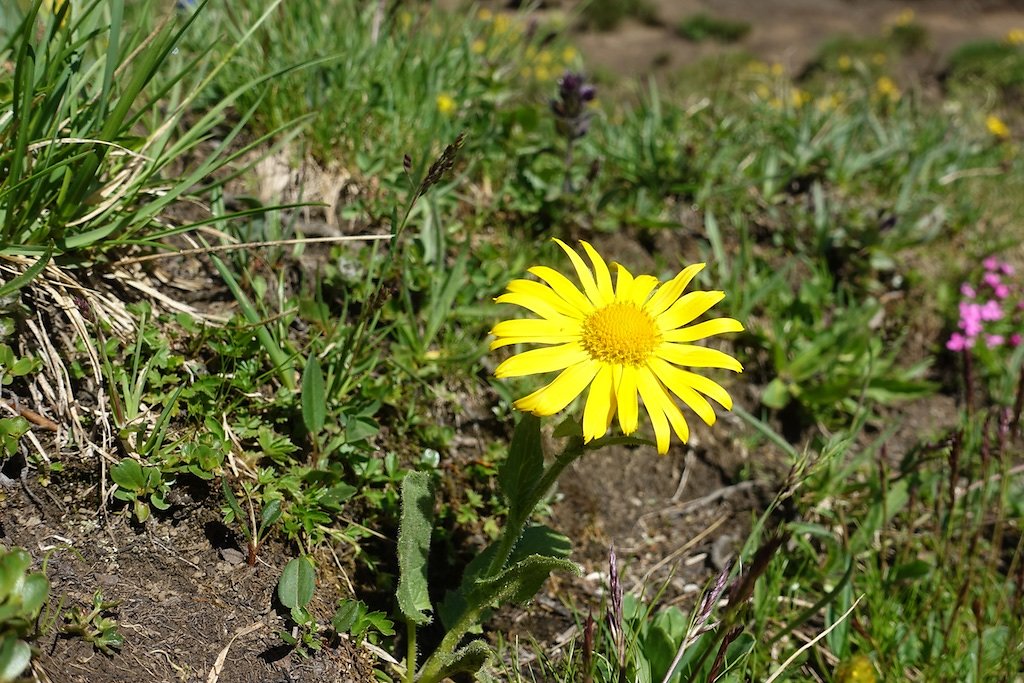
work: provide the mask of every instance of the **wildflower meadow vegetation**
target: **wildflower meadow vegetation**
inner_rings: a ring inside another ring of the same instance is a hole
[[[269,0],[12,0],[0,3],[0,681],[312,681],[650,683],[733,681],[1024,681],[1024,287],[1023,22],[947,46],[912,9],[897,9],[863,34],[822,36],[799,69],[746,51],[763,27],[707,12],[670,20],[662,2],[553,3],[511,11],[502,4]],[[623,24],[698,46],[702,56],[637,79],[596,65],[576,38]]]

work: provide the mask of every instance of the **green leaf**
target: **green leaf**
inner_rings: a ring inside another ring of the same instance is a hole
[[[506,563],[513,564],[531,555],[538,555],[562,559],[568,558],[572,549],[571,541],[565,536],[544,525],[537,525],[526,528]],[[467,606],[466,595],[472,588],[480,574],[486,570],[498,548],[497,540],[475,556],[465,568],[460,586],[457,590],[447,592],[438,610],[442,623],[449,628],[455,624]]]
[[[41,574],[31,574],[25,578],[22,589],[21,599],[23,612],[27,615],[29,619],[34,619],[38,614],[47,598],[49,590],[49,583],[46,577]]]
[[[222,480],[222,490],[228,505],[234,516],[236,522],[247,540],[252,541],[253,532],[248,527],[248,519],[243,512],[237,499],[225,477]]]
[[[141,491],[145,489],[146,485],[146,477],[143,472],[142,468],[138,462],[130,458],[126,458],[111,468],[110,472],[111,478],[118,486],[130,491]]]
[[[540,430],[540,419],[532,414],[524,414],[515,428],[508,456],[498,471],[498,481],[509,505],[509,518],[520,519],[524,507],[529,504],[532,493],[543,475],[544,467],[544,458]]]
[[[452,677],[458,673],[474,674],[478,671],[488,662],[492,655],[492,650],[484,640],[475,640],[450,655],[442,659],[442,666],[439,678],[441,680]]]
[[[326,401],[324,377],[318,360],[315,354],[311,352],[302,374],[301,399],[303,421],[309,433],[314,435],[322,432],[326,419]]]
[[[579,566],[568,560],[537,555],[531,555],[508,567],[496,577],[476,581],[471,590],[467,592],[466,598],[469,608],[473,610],[490,606],[495,606],[505,603],[523,604],[533,598],[552,571],[563,571],[579,576],[581,572]]]
[[[332,627],[337,633],[344,633],[349,632],[358,619],[365,613],[366,609],[365,605],[361,601],[349,599],[341,601],[331,621]]]
[[[29,664],[31,657],[31,649],[24,641],[10,637],[4,637],[0,643],[0,682],[13,681],[19,677]]]
[[[35,262],[19,275],[4,283],[0,284],[0,297],[5,297],[28,284],[40,273],[41,273],[50,261],[52,256],[53,245],[47,247],[46,252],[38,258]]]
[[[433,507],[433,496],[428,475],[420,472],[410,472],[403,478],[401,491],[402,513],[398,539],[399,583],[397,594],[399,609],[405,618],[417,624],[429,623],[431,607],[428,590],[427,564],[432,527]]]
[[[281,499],[274,499],[264,506],[261,513],[261,522],[257,536],[258,538],[262,538],[267,529],[275,523],[282,515]]]
[[[779,378],[776,378],[771,381],[762,394],[761,402],[766,406],[773,409],[780,410],[787,405],[791,397],[790,393],[784,381]]]
[[[292,610],[304,608],[311,600],[315,589],[316,575],[311,557],[303,555],[288,562],[283,571],[278,584],[278,596],[282,604]]]
[[[933,571],[934,565],[924,560],[919,559],[895,566],[889,573],[887,579],[890,581],[900,581],[921,579],[928,576]]]

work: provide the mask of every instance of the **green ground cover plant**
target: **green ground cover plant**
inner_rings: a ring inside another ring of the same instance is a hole
[[[105,524],[150,537],[161,526],[211,509],[252,577],[273,570],[274,637],[302,659],[321,660],[351,642],[373,653],[378,679],[434,683],[456,675],[515,681],[1010,680],[1019,669],[1021,562],[1021,333],[1019,280],[1019,216],[990,199],[1024,180],[1012,110],[1015,42],[968,45],[951,54],[941,91],[919,88],[894,65],[929,45],[914,17],[902,15],[877,37],[834,40],[801,77],[741,54],[641,85],[594,80],[566,36],[523,15],[480,9],[453,15],[411,3],[240,1],[229,9],[217,3],[34,2],[0,7],[0,498],[89,482]],[[727,449],[724,432],[758,457],[736,476],[769,480],[772,491],[749,518],[728,567],[707,571],[694,595],[664,599],[670,585],[625,591],[621,575],[634,570],[611,555],[603,597],[569,594],[578,634],[557,652],[541,642],[510,644],[489,619],[540,594],[550,574],[579,575],[583,541],[549,527],[555,486],[602,447],[679,456],[700,441],[713,462]],[[44,605],[57,614],[38,550],[2,554],[0,681],[44,670],[33,644]],[[90,585],[91,604],[65,611],[62,633],[114,661],[132,646],[133,631],[120,627],[126,603]],[[692,20],[689,30],[736,40],[742,30]],[[934,427],[914,422],[937,405],[952,405]],[[715,430],[692,431],[675,398]],[[592,2],[581,16],[598,25],[613,10]],[[994,95],[983,111],[963,101],[981,90]],[[493,302],[520,305],[523,318]]]

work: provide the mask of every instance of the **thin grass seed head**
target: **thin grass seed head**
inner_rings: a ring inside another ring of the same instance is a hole
[[[543,265],[528,269],[539,280],[515,279],[495,302],[518,305],[540,317],[499,322],[490,332],[497,338],[489,345],[492,350],[517,343],[541,345],[506,359],[495,369],[495,377],[502,378],[559,372],[557,377],[547,385],[514,402],[515,408],[541,416],[556,414],[587,390],[583,417],[583,435],[586,443],[606,435],[616,415],[622,432],[628,436],[639,428],[639,405],[642,401],[653,427],[659,453],[667,453],[672,430],[684,443],[689,437],[689,427],[675,399],[679,399],[710,426],[717,418],[708,397],[727,410],[732,408],[732,399],[722,386],[688,368],[719,368],[742,372],[742,365],[728,354],[691,343],[723,333],[743,331],[742,323],[731,318],[716,318],[691,324],[726,296],[722,291],[694,291],[684,294],[687,285],[704,267],[704,263],[689,266],[665,284],[649,274],[635,277],[617,262],[609,266],[588,242],[580,242],[592,265],[588,266],[574,249],[555,239],[573,265],[582,290],[562,273]],[[612,268],[617,276],[613,287]]]

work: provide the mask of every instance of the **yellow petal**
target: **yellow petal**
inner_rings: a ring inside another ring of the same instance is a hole
[[[717,318],[690,326],[662,333],[662,340],[670,342],[690,342],[725,333],[744,331],[744,327],[739,321],[731,318]]]
[[[568,367],[560,373],[556,379],[543,388],[525,397],[514,402],[515,408],[541,416],[545,416],[555,414],[564,408],[574,399],[581,394],[586,387],[594,378],[600,367],[598,363],[588,360]]]
[[[540,282],[522,279],[515,279],[507,287],[507,292],[529,296],[544,302],[564,315],[581,320],[584,317],[582,313],[567,302],[550,287]]]
[[[545,301],[535,296],[527,294],[515,292],[507,292],[494,299],[495,303],[516,305],[526,309],[533,313],[551,321],[556,321],[573,320]]]
[[[560,370],[589,359],[589,355],[578,342],[571,342],[558,346],[529,350],[511,357],[502,362],[494,371],[495,377],[502,378],[538,374]]]
[[[680,296],[692,279],[705,267],[705,263],[698,263],[689,266],[682,271],[672,280],[661,286],[646,305],[646,310],[652,317],[656,317],[669,308]]]
[[[613,389],[613,366],[603,365],[599,370],[590,387],[583,417],[583,433],[585,442],[604,436],[607,432],[615,412],[616,401]]]
[[[588,242],[581,240],[581,244],[593,264],[596,283],[602,299],[602,306],[614,300],[614,292],[609,270],[604,260]]]
[[[640,275],[635,278],[631,290],[628,294],[628,299],[640,307],[643,308],[646,301],[652,290],[658,285],[659,281],[654,277],[650,275]]]
[[[592,311],[594,307],[588,298],[565,276],[552,268],[545,266],[535,266],[528,269],[529,272],[547,283],[556,294],[581,313],[586,314]]]
[[[557,320],[535,319],[515,319],[498,322],[491,330],[489,334],[499,337],[513,336],[522,337],[539,337],[548,338],[563,335],[580,334],[580,325],[575,320],[564,318]],[[538,343],[543,343],[542,339],[538,339]]]
[[[670,437],[669,424],[666,414],[666,403],[672,403],[657,381],[647,368],[642,368],[637,373],[637,389],[650,418],[655,434],[658,454],[663,454],[667,453]]]
[[[615,388],[616,399],[619,424],[623,433],[628,435],[636,431],[638,424],[638,408],[636,384],[636,368],[630,365],[622,366],[621,375]]]
[[[580,336],[577,332],[577,334],[557,335],[553,335],[541,338],[531,336],[511,337],[513,336],[499,338],[493,341],[489,344],[489,349],[493,351],[499,348],[519,344],[543,344],[547,345],[564,344],[570,342],[579,340]]]
[[[690,322],[701,315],[725,297],[724,291],[695,291],[684,296],[675,303],[666,311],[656,318],[659,329],[664,332],[678,328]]]
[[[655,351],[655,355],[671,363],[689,367],[707,367],[728,369],[737,372],[742,372],[742,365],[734,358],[720,351],[693,345],[670,343],[662,343]]]
[[[631,273],[625,267],[618,263],[613,263],[616,270],[616,290],[615,297],[617,301],[630,301],[630,295],[632,291],[634,279]]]
[[[600,307],[607,303],[601,295],[596,282],[592,273],[581,258],[576,251],[555,237],[554,240],[568,256],[573,265],[583,287],[584,292],[595,307]]]
[[[722,386],[710,379],[701,375],[680,369],[659,358],[652,358],[649,362],[649,366],[656,376],[670,389],[678,396],[685,399],[680,388],[688,388],[701,392],[717,402],[725,408],[731,410],[733,403],[728,393]]]

